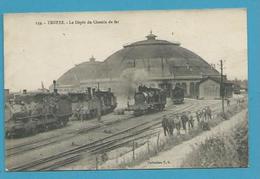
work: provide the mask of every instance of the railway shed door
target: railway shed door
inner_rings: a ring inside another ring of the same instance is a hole
[[[220,85],[219,83],[209,79],[205,81],[201,83],[200,82],[199,91],[199,97],[203,99],[213,99],[220,98]]]

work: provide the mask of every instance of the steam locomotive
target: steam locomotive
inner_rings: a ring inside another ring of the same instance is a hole
[[[184,101],[184,89],[178,86],[176,86],[174,87],[176,88],[172,89],[171,94],[171,99],[174,104],[182,104]]]
[[[149,88],[145,86],[139,86],[138,88],[138,92],[135,92],[134,99],[134,105],[128,105],[127,111],[134,111],[134,115],[137,116],[145,114],[151,112],[157,111],[161,111],[165,108],[166,102],[166,92],[160,89],[156,88]]]
[[[69,93],[68,95],[70,96],[72,103],[73,119],[80,120],[90,119],[98,115],[101,115],[109,113],[113,111],[117,106],[117,102],[116,98],[112,92],[111,93],[111,89],[108,89],[108,91],[95,90],[95,88],[94,87],[91,91],[91,88],[87,88],[89,89],[85,92]]]
[[[51,92],[42,92],[28,93],[25,91],[21,94],[17,94],[10,98],[5,103],[5,131],[6,137],[22,136],[31,134],[35,134],[39,132],[45,131],[50,129],[63,127],[68,123],[69,118],[72,114],[72,109],[70,100],[67,95],[58,94],[57,91]]]

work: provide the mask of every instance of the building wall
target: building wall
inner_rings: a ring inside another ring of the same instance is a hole
[[[205,81],[201,83],[200,82],[199,89],[199,98],[202,99],[213,99],[220,98],[220,84],[212,80],[209,79]]]
[[[115,91],[116,95],[133,95],[138,85],[144,85],[148,87],[159,88],[161,88],[170,91],[170,89],[172,89],[177,85],[181,86],[185,91],[185,97],[198,98],[199,94],[199,81],[201,80],[191,80],[193,79],[177,80],[172,79],[170,80],[152,80],[136,82],[122,81],[119,79],[115,80],[100,81],[99,84],[101,90],[106,90],[107,88],[111,88],[114,93]],[[81,88],[93,87],[97,88],[97,82],[89,82],[81,83]]]
[[[175,79],[167,80],[155,80],[138,82],[134,82],[120,81],[120,79],[116,79],[114,80],[105,80],[97,82],[98,81],[85,81],[80,83],[80,86],[57,86],[60,92],[79,91],[86,91],[88,87],[97,88],[98,86],[102,90],[106,90],[111,87],[112,92],[114,92],[116,96],[132,97],[139,84],[145,85],[148,87],[162,88],[168,90],[173,88],[177,85],[185,89],[185,97],[205,99],[220,99],[220,84],[210,79],[206,80],[199,84],[200,79],[191,79],[173,80]],[[232,90],[227,90],[225,96],[232,97]]]

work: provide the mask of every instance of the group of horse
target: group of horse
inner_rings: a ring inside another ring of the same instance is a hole
[[[177,131],[177,134],[180,135],[180,132],[182,128],[185,132],[186,133],[188,128],[188,130],[190,130],[194,128],[194,124],[195,120],[193,114],[189,111],[185,111],[187,112],[184,112],[172,115],[169,117],[163,116],[162,123],[162,127],[164,131],[164,135],[166,136],[169,135],[173,135],[174,129],[178,130]],[[195,114],[196,119],[199,127],[200,127],[204,130],[210,130],[210,128],[208,122],[210,120],[213,118],[212,115],[212,111],[209,106],[208,106],[200,110],[196,111]]]

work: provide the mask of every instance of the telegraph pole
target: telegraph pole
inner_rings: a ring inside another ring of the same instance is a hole
[[[225,114],[224,103],[224,95],[225,97],[224,90],[223,75],[223,62],[224,61],[220,60],[221,75],[220,92],[221,97],[222,101],[222,110],[223,116]]]
[[[98,84],[98,92],[97,99],[98,103],[97,110],[97,118],[98,122],[101,122],[102,110],[102,105],[101,98],[99,92],[100,90],[99,85],[99,81]]]

